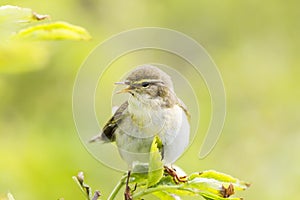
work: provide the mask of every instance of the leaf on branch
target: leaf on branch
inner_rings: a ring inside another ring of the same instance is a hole
[[[49,18],[49,15],[45,15],[39,14],[33,11],[29,8],[23,8],[16,6],[8,5],[4,5],[6,6],[0,6],[0,24],[17,23],[28,23],[30,22],[43,20]]]
[[[38,14],[29,8],[25,8],[9,5],[0,6],[0,39],[1,43],[0,48],[0,74],[5,73],[17,73],[40,69],[46,66],[49,60],[50,50],[46,43],[35,42],[37,39],[38,41],[45,40],[87,40],[92,39],[90,35],[84,28],[64,22],[56,22],[41,24],[37,22],[50,18],[49,15]],[[34,21],[39,25],[32,25]],[[29,23],[31,27],[27,27]],[[27,28],[24,28],[25,24]]]
[[[205,178],[218,181],[223,183],[223,186],[228,187],[231,183],[234,187],[234,190],[243,190],[247,189],[250,185],[250,184],[233,177],[224,173],[218,172],[214,170],[208,170],[197,174],[196,172],[188,177],[192,180],[198,177],[203,178]]]
[[[95,200],[100,199],[98,198],[102,195],[101,194],[99,191],[95,191],[94,195],[92,197],[92,191],[89,185],[85,184],[84,181],[84,176],[83,172],[79,172],[77,176],[74,176],[72,177],[74,181],[78,184],[81,190],[86,196],[88,200]]]
[[[186,182],[178,182],[174,181],[173,176],[169,173],[164,173],[161,153],[162,145],[161,140],[157,137],[155,137],[152,143],[150,153],[150,159],[148,173],[148,177],[145,173],[143,176],[137,174],[132,177],[131,183],[135,183],[138,187],[136,191],[132,193],[134,199],[138,199],[148,194],[153,194],[161,199],[176,200],[180,199],[180,196],[201,196],[208,200],[241,200],[241,198],[231,196],[235,193],[235,191],[248,189],[247,188],[251,185],[231,176],[223,173],[218,172],[214,170],[209,170],[201,172],[193,173],[186,177]],[[178,175],[176,170],[173,171]]]
[[[13,36],[13,39],[22,39],[43,40],[90,40],[91,38],[90,34],[83,28],[82,27],[70,24],[70,23],[59,21],[60,22],[55,22],[43,24],[41,24],[33,26],[20,30],[17,34]]]
[[[208,170],[200,173],[193,173],[187,177],[187,182],[176,183],[171,175],[163,175],[159,174],[155,171],[148,171],[148,180],[146,174],[140,175],[137,173],[132,177],[130,182],[135,184],[136,187],[132,192],[133,199],[141,199],[144,195],[152,194],[161,199],[172,200],[181,200],[180,196],[201,196],[207,200],[242,200],[242,198],[232,196],[236,190],[246,190],[251,185],[229,175],[212,170]],[[77,176],[73,178],[78,184],[83,192],[85,193],[88,200],[97,200],[100,196],[100,192],[96,191],[94,196],[91,195],[91,188],[84,183],[83,173],[81,171]],[[160,142],[159,138],[155,138],[151,147],[151,152],[159,153]],[[154,169],[158,166],[162,166],[162,162],[158,162],[159,154],[156,154],[153,159],[157,165],[153,165]],[[118,189],[114,191],[114,198],[121,187],[118,187]],[[124,183],[126,176],[121,178],[121,183]],[[145,180],[149,181],[144,185]]]
[[[170,193],[166,191],[161,191],[157,192],[154,192],[153,195],[154,195],[160,199],[167,200],[178,200],[182,199],[178,196],[174,194]]]
[[[150,151],[150,159],[148,173],[148,178],[147,187],[150,187],[158,183],[161,179],[163,175],[164,169],[163,171],[163,166],[161,153],[162,147],[162,142],[158,136],[155,136],[152,143]]]
[[[241,198],[236,197],[232,197],[235,191],[239,190],[243,190],[247,189],[250,185],[245,182],[239,180],[229,175],[212,170],[208,170],[200,173],[194,173],[187,177],[187,182],[178,183],[174,182],[172,176],[168,175],[163,176],[158,183],[149,188],[144,189],[143,191],[133,195],[133,197],[139,198],[147,194],[151,193],[159,197],[165,197],[166,199],[170,199],[181,196],[201,196],[208,200],[241,200]]]

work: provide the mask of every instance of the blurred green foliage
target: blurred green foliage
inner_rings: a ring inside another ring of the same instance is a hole
[[[300,146],[299,109],[300,96],[299,63],[300,45],[299,2],[294,0],[284,1],[275,0],[259,1],[207,1],[190,0],[186,1],[172,0],[160,1],[156,0],[98,1],[93,0],[39,1],[2,0],[1,4],[11,4],[30,8],[41,13],[51,14],[53,20],[59,19],[81,25],[91,32],[93,40],[89,42],[46,42],[40,50],[39,44],[35,47],[30,46],[20,47],[16,44],[10,51],[17,52],[10,58],[12,63],[17,60],[38,70],[14,74],[0,74],[0,194],[12,193],[15,199],[79,199],[80,192],[71,177],[81,170],[85,172],[91,187],[100,189],[102,194],[108,195],[122,174],[108,168],[96,161],[85,149],[78,138],[72,116],[72,90],[77,71],[89,52],[100,42],[114,34],[132,28],[147,26],[157,26],[178,30],[194,38],[206,48],[220,69],[226,87],[228,112],[223,133],[217,145],[211,154],[203,160],[197,160],[208,117],[206,109],[209,105],[209,101],[203,97],[201,116],[200,131],[192,146],[177,163],[185,169],[187,173],[209,169],[215,169],[252,182],[252,187],[241,195],[246,199],[294,199],[298,194],[300,182],[299,159]],[[99,122],[109,119],[110,111],[100,111]],[[29,62],[25,61],[31,51],[37,53]]]
[[[88,32],[84,28],[70,24],[66,22],[50,22],[41,24],[33,25],[33,22],[42,21],[51,17],[48,15],[42,15],[37,13],[29,8],[25,8],[9,5],[0,6],[0,35],[1,39],[0,48],[0,73],[17,73],[25,71],[32,70],[45,66],[49,58],[47,49],[47,45],[36,41],[63,40],[88,40],[91,38]]]
[[[244,191],[251,185],[229,175],[212,170],[209,170],[200,172],[195,172],[187,176],[175,178],[171,171],[177,173],[170,168],[162,168],[156,171],[157,172],[149,170],[149,173],[131,173],[130,180],[127,177],[127,173],[124,174],[108,198],[105,199],[111,200],[115,199],[116,195],[121,192],[121,188],[124,188],[128,179],[130,191],[124,190],[127,192],[128,198],[137,199],[144,199],[143,197],[150,194],[164,200],[178,200],[185,196],[193,197],[199,199],[201,195],[204,199],[211,200],[241,200],[242,198],[231,196],[238,191]],[[100,191],[96,190],[93,193],[93,189],[85,183],[83,172],[79,172],[77,176],[73,176],[73,179],[77,184],[85,196],[87,200],[93,200],[102,199]],[[159,163],[163,166],[161,159],[150,161],[150,166],[155,163]],[[157,181],[154,185],[150,185],[154,179],[153,172],[155,172],[155,177]],[[152,144],[151,150],[159,149]],[[156,176],[158,175],[157,171],[161,171],[161,176]],[[155,138],[153,143],[156,143]],[[179,170],[181,168],[175,167]]]

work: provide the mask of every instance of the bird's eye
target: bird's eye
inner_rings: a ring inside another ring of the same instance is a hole
[[[142,85],[142,87],[147,87],[151,84],[148,82],[144,82],[140,85]]]

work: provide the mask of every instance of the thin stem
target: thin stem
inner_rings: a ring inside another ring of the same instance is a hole
[[[137,199],[143,196],[154,192],[163,191],[170,189],[182,190],[191,192],[195,192],[191,189],[187,188],[181,188],[181,186],[179,185],[169,186],[171,185],[167,185],[165,186],[161,186],[153,188],[149,188],[141,191],[137,193],[132,196],[134,198],[132,199]]]
[[[125,200],[132,200],[130,189],[129,184],[129,182],[131,171],[129,170],[127,175],[126,182],[125,190],[124,194]]]
[[[125,184],[125,181],[127,177],[127,175],[125,176],[123,176],[119,181],[113,190],[108,198],[108,200],[114,200],[116,196],[120,190]]]

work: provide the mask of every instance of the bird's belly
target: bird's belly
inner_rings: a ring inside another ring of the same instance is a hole
[[[123,119],[123,120],[119,125],[118,131],[116,131],[116,142],[120,153],[123,159],[130,165],[134,163],[149,163],[149,155],[150,149],[154,136],[158,135],[163,142],[164,150],[164,161],[168,164],[174,162],[183,152],[188,145],[189,137],[189,125],[186,116],[180,107],[176,106],[172,108],[157,112],[154,111],[144,112],[142,116],[129,116]]]

